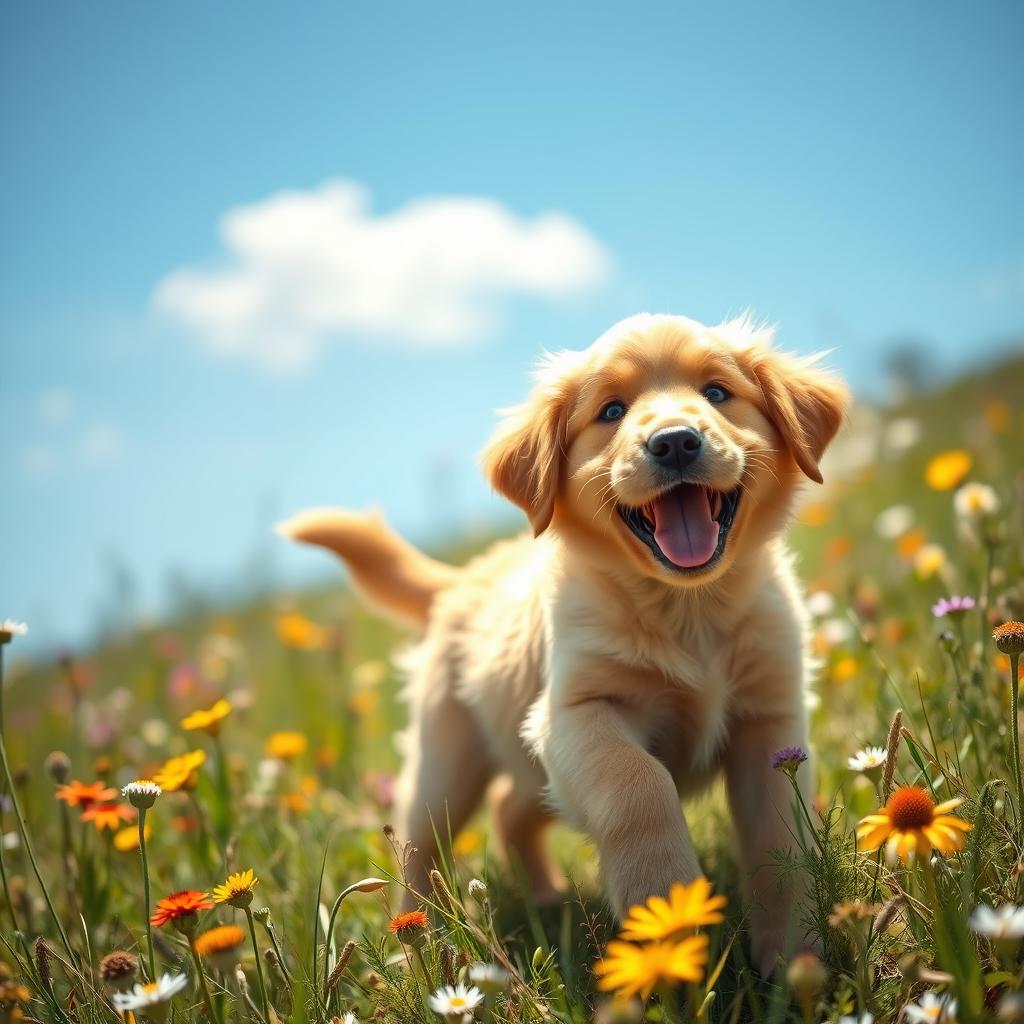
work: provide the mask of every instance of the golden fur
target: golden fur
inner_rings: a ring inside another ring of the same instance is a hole
[[[288,536],[332,549],[347,561],[357,587],[377,603],[426,627],[410,679],[411,720],[400,782],[397,830],[415,845],[412,882],[420,886],[436,854],[434,823],[460,830],[491,783],[497,829],[507,849],[524,864],[538,898],[552,899],[563,886],[543,847],[543,834],[553,808],[591,837],[599,853],[608,897],[616,913],[701,873],[679,802],[724,772],[743,867],[750,880],[753,955],[761,970],[770,970],[786,941],[792,898],[771,868],[771,852],[791,845],[789,782],[769,764],[775,749],[807,744],[804,691],[808,676],[804,612],[792,564],[781,536],[802,476],[820,482],[819,460],[840,425],[848,398],[844,387],[814,364],[774,352],[770,334],[741,319],[711,328],[682,317],[642,315],[620,322],[585,351],[562,353],[543,362],[529,401],[508,413],[484,455],[484,468],[496,489],[525,510],[535,534],[501,543],[458,570],[428,559],[369,516],[323,510],[303,514],[281,527]],[[654,430],[685,424],[702,431],[704,449],[690,476],[722,493],[741,488],[736,519],[719,560],[681,573],[663,565],[624,523],[616,506],[640,507],[665,486],[644,447]],[[714,405],[702,394],[711,382],[728,388],[730,399]],[[612,398],[627,408],[617,423],[597,418]],[[809,765],[798,776],[809,787]]]

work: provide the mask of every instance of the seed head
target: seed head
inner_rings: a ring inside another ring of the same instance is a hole
[[[1009,621],[995,628],[992,634],[993,639],[999,651],[1008,655],[1019,655],[1024,652],[1024,623],[1017,621]]]

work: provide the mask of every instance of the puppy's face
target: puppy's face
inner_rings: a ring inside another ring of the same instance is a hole
[[[801,470],[818,481],[817,461],[839,425],[845,401],[845,390],[819,371],[771,351],[767,337],[737,323],[711,329],[684,318],[642,316],[618,324],[584,353],[563,354],[544,367],[532,399],[512,416],[487,453],[486,463],[495,486],[526,509],[537,533],[552,522],[565,537],[606,562],[626,563],[644,574],[678,585],[711,581],[724,573],[747,548],[761,543],[783,524]]]

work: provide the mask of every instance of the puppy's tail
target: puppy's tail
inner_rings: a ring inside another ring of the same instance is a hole
[[[389,528],[379,515],[339,509],[318,508],[304,511],[278,525],[277,532],[293,540],[326,548],[343,560],[350,571],[357,589],[367,602],[386,614],[418,627],[425,626],[435,596],[458,577],[459,569],[431,558],[410,544]]]

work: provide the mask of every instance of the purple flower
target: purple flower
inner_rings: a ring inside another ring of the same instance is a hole
[[[789,746],[776,751],[772,756],[771,762],[773,769],[783,771],[793,777],[800,764],[807,760],[808,753],[799,746]]]
[[[976,603],[974,598],[969,596],[954,596],[947,598],[941,598],[932,608],[933,615],[937,618],[948,616],[956,618],[973,609]]]

